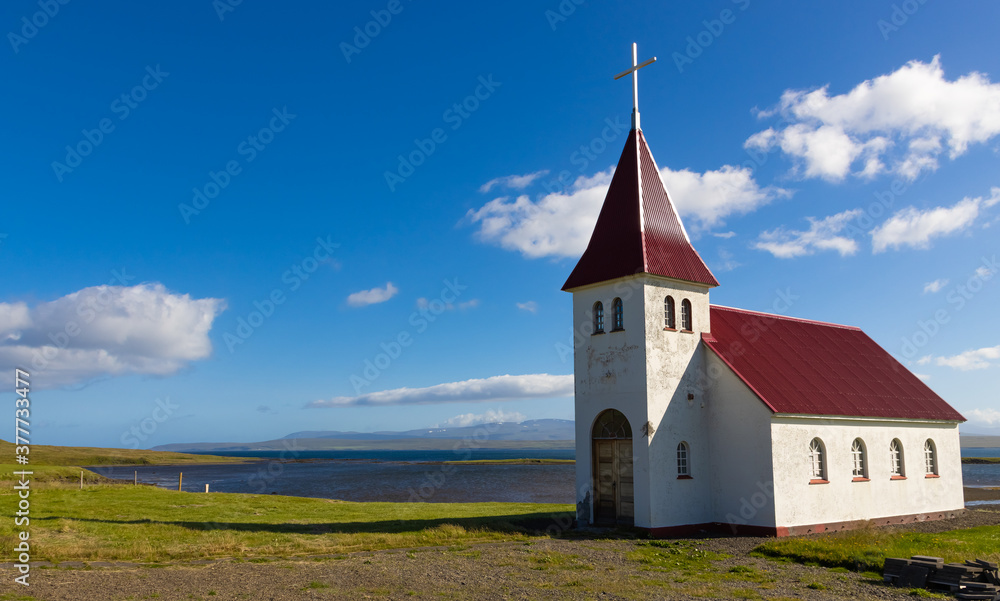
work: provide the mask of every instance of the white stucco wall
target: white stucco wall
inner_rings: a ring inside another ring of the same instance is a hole
[[[648,465],[644,444],[634,444],[642,439],[641,427],[646,422],[646,375],[644,313],[641,276],[633,276],[573,290],[574,358],[576,444],[576,473],[578,520],[589,523],[593,520],[592,493],[592,466],[591,439],[593,422],[602,411],[611,408],[621,411],[628,419],[633,432],[633,467],[636,517],[642,512],[648,513]],[[598,300],[604,304],[604,334],[593,334],[593,306]],[[617,297],[623,300],[624,331],[613,332],[613,300]]]
[[[705,349],[701,342],[701,333],[710,330],[709,288],[647,275],[643,288],[646,334],[647,418],[654,426],[653,436],[640,439],[647,446],[648,468],[648,489],[652,500],[648,505],[648,513],[637,517],[637,525],[656,528],[709,522],[711,517],[711,475],[707,391],[705,387]],[[691,479],[677,479],[677,446],[682,441],[688,443]],[[664,301],[667,294],[674,298],[677,331],[665,330]],[[692,303],[692,332],[681,332],[681,303],[686,299]]]
[[[707,364],[710,386],[710,447],[712,455],[711,470],[712,481],[711,496],[712,517],[710,521],[734,525],[775,526],[775,503],[771,443],[771,411],[729,368],[713,351],[706,349]]]
[[[776,416],[772,419],[772,432],[777,526],[792,526],[833,523],[902,515],[921,514],[958,510],[964,507],[958,427],[956,423],[858,418],[828,418]],[[809,442],[818,436],[826,446],[827,484],[810,484]],[[869,482],[853,482],[851,449],[854,439],[860,437],[866,444]],[[906,480],[891,480],[890,443],[896,437],[903,443]],[[925,478],[924,443],[929,437],[936,444],[939,478]]]

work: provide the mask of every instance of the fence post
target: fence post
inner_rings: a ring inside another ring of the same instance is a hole
[[[180,472],[179,475],[178,487],[178,491],[181,491],[182,489],[182,484],[183,472]]]

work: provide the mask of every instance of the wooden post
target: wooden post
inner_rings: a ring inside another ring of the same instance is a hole
[[[83,490],[84,480],[84,474],[83,470],[81,470],[80,475],[80,490]]]
[[[205,485],[205,493],[208,493],[209,491],[209,485],[207,482]]]
[[[137,471],[138,470],[134,471],[134,485],[137,485]]]
[[[180,472],[179,475],[178,487],[178,491],[181,491],[182,484],[183,472]]]

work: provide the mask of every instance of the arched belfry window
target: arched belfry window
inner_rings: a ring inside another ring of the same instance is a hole
[[[632,434],[630,425],[624,414],[619,411],[612,409],[608,409],[600,414],[594,425],[592,435],[593,439],[632,439]]]
[[[599,301],[594,304],[593,310],[594,322],[594,329],[595,333],[604,333],[604,315],[603,304]]]
[[[623,301],[619,298],[615,298],[613,302],[613,331],[619,331],[624,329],[623,308]]]
[[[670,329],[676,329],[675,310],[675,302],[672,296],[666,296],[664,305],[665,321],[665,328]]]
[[[692,308],[691,302],[687,299],[683,299],[681,305],[681,316],[682,330],[687,331],[693,331]]]

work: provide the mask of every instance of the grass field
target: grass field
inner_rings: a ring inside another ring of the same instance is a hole
[[[963,464],[989,464],[1000,463],[1000,457],[965,457],[961,459]]]
[[[755,553],[765,557],[789,560],[807,564],[812,563],[827,567],[839,567],[857,571],[873,570],[881,573],[886,557],[908,558],[914,555],[926,555],[944,558],[945,562],[958,562],[974,558],[1000,562],[1000,526],[983,526],[968,529],[948,531],[934,534],[896,531],[868,528],[826,535],[780,539],[767,542],[757,548]]]
[[[75,484],[81,470],[62,467],[34,468],[41,481],[32,481],[30,524],[33,560],[64,561],[117,560],[135,562],[156,562],[186,559],[227,557],[250,558],[344,553],[358,550],[464,544],[475,542],[528,539],[557,522],[568,523],[574,506],[562,505],[486,503],[352,503],[319,499],[265,495],[177,492],[154,487],[103,483],[95,473],[82,491]],[[12,519],[0,522],[0,556],[12,557],[17,531]],[[0,512],[13,516],[17,499],[9,481],[2,482]],[[8,473],[16,467],[4,465],[0,469]]]
[[[514,459],[490,460],[473,460],[445,461],[444,464],[475,465],[501,465],[505,464],[526,465],[546,465],[575,464],[575,460],[571,459],[550,459],[528,458],[516,458]]]
[[[140,450],[81,447],[70,447],[39,445],[31,445],[29,458],[32,466],[142,465],[157,465],[225,463],[244,463],[252,459],[204,455],[194,455],[181,453]],[[0,457],[13,459],[15,453],[13,444],[0,439]]]

